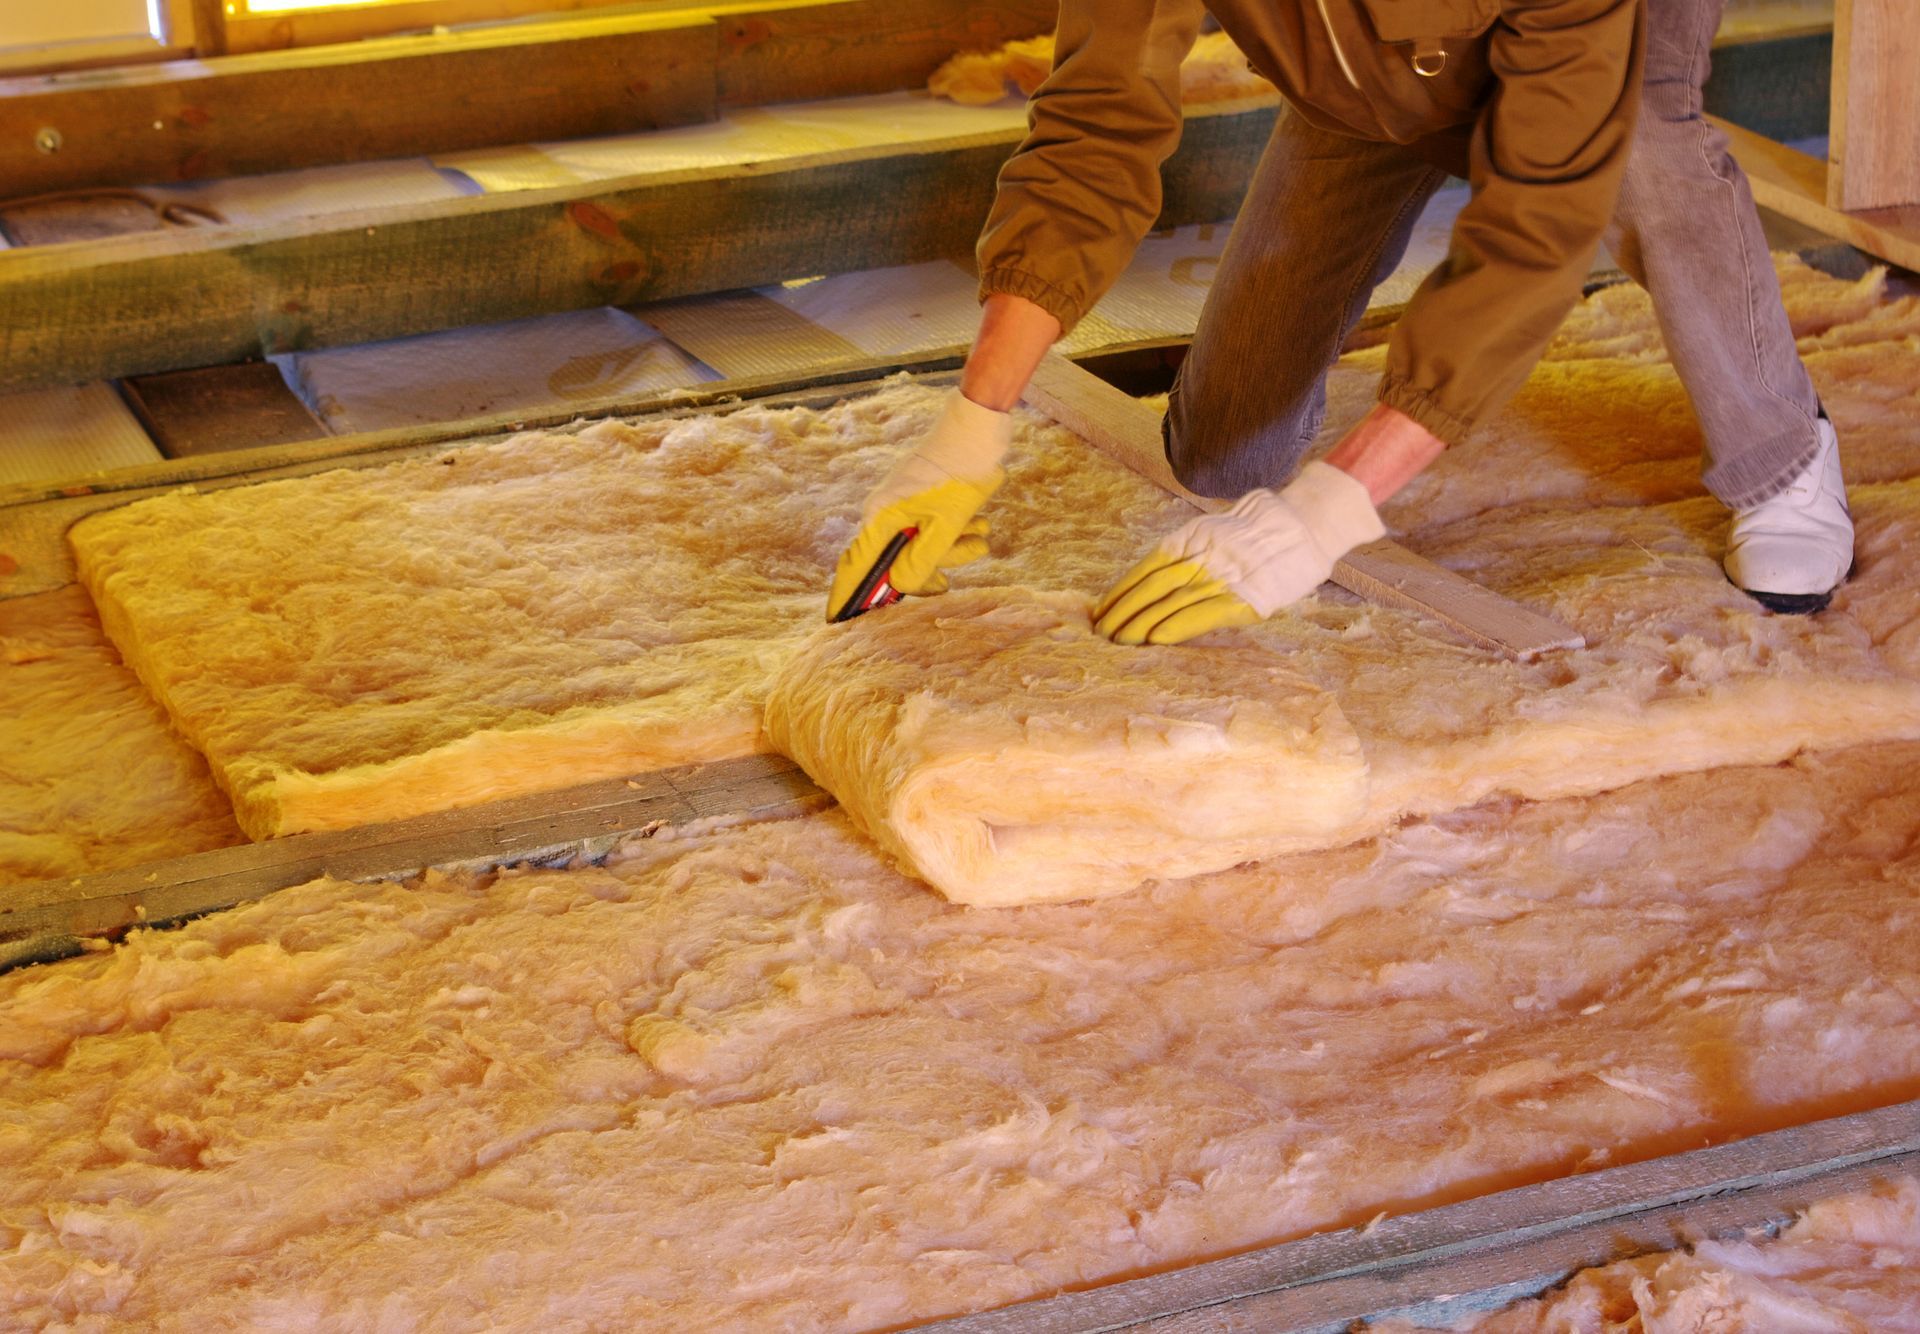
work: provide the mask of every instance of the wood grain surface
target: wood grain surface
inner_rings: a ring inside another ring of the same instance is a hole
[[[362,342],[573,309],[629,304],[970,253],[993,197],[996,172],[1023,136],[1011,129],[901,146],[835,151],[742,166],[681,170],[579,185],[337,214],[258,228],[208,228],[0,252],[0,391],[234,362],[266,354]],[[1165,169],[1164,226],[1232,217],[1277,113],[1274,103],[1224,103],[1190,115],[1182,147]]]

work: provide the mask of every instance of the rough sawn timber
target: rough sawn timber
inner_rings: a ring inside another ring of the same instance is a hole
[[[1082,1334],[1114,1330],[1185,1334],[1244,1331],[1340,1334],[1359,1320],[1395,1316],[1440,1325],[1546,1291],[1582,1268],[1748,1228],[1776,1225],[1816,1200],[1920,1169],[1920,1102],[1906,1102],[1752,1136],[1738,1141],[1562,1178],[1317,1235],[1172,1271],[921,1327],[942,1334]]]
[[[369,341],[572,309],[629,304],[970,253],[992,200],[998,169],[1025,135],[1011,129],[899,146],[852,149],[727,167],[672,171],[569,186],[338,214],[258,228],[215,227],[0,252],[0,391],[234,362],[262,354]],[[1165,167],[1162,226],[1232,217],[1278,113],[1274,98],[1202,108],[1189,115],[1181,148]]]
[[[1388,540],[1358,548],[1336,564],[1331,581],[1365,599],[1426,614],[1477,644],[1525,658],[1553,650],[1583,647],[1584,639],[1571,628],[1474,583]],[[1065,359],[1050,355],[1040,365],[1026,394],[1026,401],[1172,494],[1203,511],[1219,512],[1233,502],[1202,497],[1186,489],[1174,476],[1162,449],[1159,414]]]
[[[0,80],[0,118],[26,129],[0,138],[0,198],[110,186],[147,186],[496,145],[647,130],[715,118],[717,25],[703,14],[635,15],[483,31],[395,38],[346,46]],[[62,136],[58,153],[40,152],[33,139],[43,127]]]
[[[105,186],[144,186],[323,165],[638,131],[712,120],[720,108],[866,94],[918,87],[955,51],[986,49],[1049,29],[1056,7],[1047,0],[789,0],[785,3],[630,9],[455,31],[425,31],[290,50],[0,79],[0,121],[26,130],[0,136],[0,198]],[[229,30],[368,22],[366,5],[347,10],[246,17],[228,21]],[[61,134],[59,152],[41,152],[33,141],[42,128]],[[401,17],[391,3],[380,14]]]
[[[391,823],[249,843],[72,879],[29,882],[0,892],[0,969],[72,955],[85,947],[80,942],[137,925],[164,922],[222,909],[327,875],[347,880],[392,879],[433,867],[479,869],[530,861],[561,862],[604,855],[620,842],[668,826],[716,816],[770,819],[815,809],[831,801],[794,763],[776,755],[657,771]]]
[[[1842,240],[1871,255],[1908,269],[1920,269],[1920,205],[1849,211],[1829,205],[1829,169],[1826,162],[1721,120],[1713,121],[1728,137],[1735,157],[1747,175],[1755,202],[1795,221]]]
[[[1911,0],[1836,0],[1827,202],[1839,210],[1857,210],[1920,205],[1920,31]]]

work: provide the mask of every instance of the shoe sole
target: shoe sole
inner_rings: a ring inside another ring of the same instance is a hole
[[[1835,590],[1809,594],[1789,594],[1766,592],[1742,588],[1741,590],[1771,612],[1788,615],[1807,615],[1820,612],[1828,606]],[[1857,562],[1853,562],[1841,580],[1842,585],[1852,578],[1857,567]]]
[[[1768,610],[1777,614],[1796,615],[1809,615],[1823,610],[1831,603],[1832,591],[1812,594],[1783,594],[1763,592],[1752,590],[1742,590]]]

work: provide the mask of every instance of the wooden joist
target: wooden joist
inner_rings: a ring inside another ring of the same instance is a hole
[[[76,879],[34,882],[0,891],[0,969],[72,954],[83,948],[80,942],[140,924],[175,920],[239,904],[326,875],[347,879],[397,878],[429,867],[487,868],[506,864],[602,856],[624,839],[711,816],[775,818],[820,807],[830,800],[790,761],[773,755],[648,773],[387,824],[245,844]]]
[[[640,15],[548,25],[385,40],[365,44],[0,81],[0,111],[14,131],[0,136],[0,194],[7,198],[102,186],[153,185],[513,143],[651,129],[714,119],[716,113],[714,60],[719,28],[705,15]],[[60,136],[57,152],[42,152],[35,140],[46,129]]]
[[[1023,136],[1010,130],[899,146],[857,149],[733,167],[678,171],[597,183],[327,216],[256,229],[212,228],[0,252],[0,390],[234,362],[265,353],[361,342],[571,309],[625,304],[970,253],[991,202],[998,168]],[[1163,226],[1232,217],[1277,112],[1271,100],[1212,107],[1190,116],[1181,149],[1166,166]]]
[[[0,199],[90,187],[156,185],[309,166],[652,129],[714,119],[718,107],[880,92],[919,86],[955,50],[983,49],[1051,27],[1053,0],[791,0],[787,3],[651,10],[213,59],[0,80]],[[43,130],[58,135],[58,151],[45,152]],[[322,11],[300,21],[338,18]]]
[[[943,1334],[1073,1334],[1115,1330],[1176,1334],[1233,1330],[1341,1334],[1359,1320],[1397,1316],[1437,1326],[1544,1291],[1582,1268],[1680,1244],[1689,1239],[1775,1224],[1820,1198],[1862,1188],[1873,1181],[1920,1171],[1920,1103],[1910,1102],[1758,1135],[1736,1142],[1577,1175],[1302,1239],[1162,1274],[926,1326]]]
[[[957,51],[988,51],[1007,41],[1052,31],[1057,11],[1056,0],[749,0],[710,7],[720,33],[716,70],[721,105],[739,107],[923,87],[934,71]]]
[[[1920,205],[1857,211],[1840,210],[1830,206],[1827,163],[1721,120],[1715,122],[1728,136],[1734,155],[1748,177],[1756,203],[1854,246],[1860,250],[1906,268],[1920,269]]]
[[[1584,639],[1570,627],[1492,592],[1388,540],[1356,549],[1336,564],[1333,582],[1370,601],[1430,616],[1478,645],[1526,659],[1552,650],[1583,647]],[[1027,401],[1165,490],[1200,510],[1218,512],[1232,503],[1195,495],[1175,478],[1162,449],[1159,414],[1064,359],[1052,356],[1043,361],[1026,395]]]

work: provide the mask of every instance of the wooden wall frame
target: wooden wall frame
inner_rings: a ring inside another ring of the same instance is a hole
[[[103,71],[0,80],[0,197],[17,197],[61,190],[159,184],[347,162],[660,128],[712,119],[722,107],[882,92],[921,86],[936,67],[959,49],[984,49],[1051,28],[1055,0],[763,0],[750,4],[605,13],[560,21]],[[188,10],[200,5],[200,37],[217,43],[220,0],[172,0]],[[47,154],[35,141],[43,128],[60,135],[59,151]]]
[[[1827,204],[1840,210],[1864,210],[1920,205],[1920,25],[1911,0],[1836,0]]]
[[[228,363],[264,353],[355,343],[571,309],[639,303],[823,274],[970,254],[992,200],[999,167],[1025,137],[1024,126],[951,138],[323,216],[272,226],[158,232],[0,252],[0,390]],[[1163,226],[1233,217],[1277,115],[1276,98],[1198,107],[1189,114],[1182,145],[1164,169]]]
[[[1837,0],[1833,46],[1828,155],[1824,161],[1726,121],[1717,121],[1749,179],[1756,202],[1794,220],[1834,236],[1873,256],[1910,269],[1920,269],[1920,27],[1912,21],[1911,0]]]

